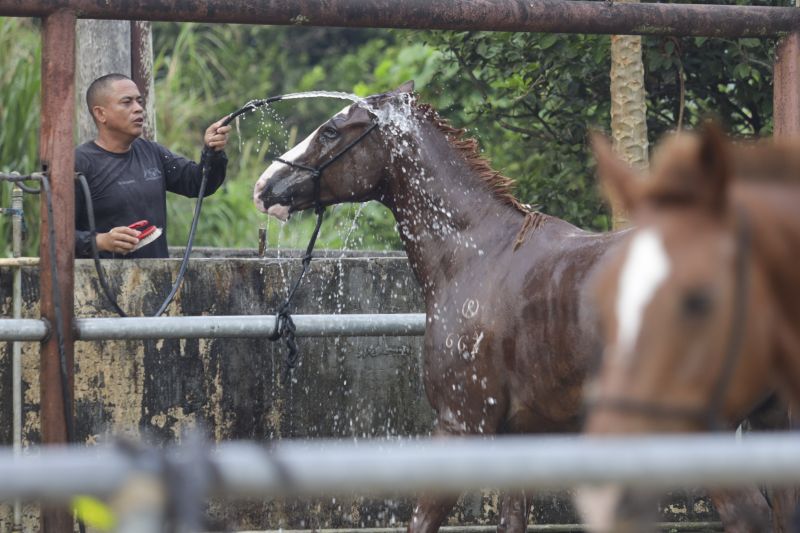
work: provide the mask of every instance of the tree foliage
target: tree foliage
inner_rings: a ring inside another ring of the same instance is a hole
[[[521,200],[540,205],[543,210],[584,227],[608,229],[609,215],[596,190],[586,139],[588,128],[608,130],[610,102],[608,72],[610,39],[606,36],[535,34],[503,34],[484,32],[430,33],[429,42],[443,54],[445,64],[458,67],[454,74],[443,67],[441,78],[435,79],[452,97],[448,112],[476,131],[497,167],[518,181]],[[684,128],[696,126],[705,116],[716,116],[738,135],[770,135],[772,130],[772,61],[776,42],[771,39],[728,39],[645,37],[643,41],[648,129],[651,145],[667,131],[678,129],[679,121]]]
[[[4,51],[0,56],[0,172],[16,172],[27,174],[38,170],[38,160],[40,63],[41,48],[37,25],[31,19],[0,18],[0,50]],[[26,195],[24,202],[28,240],[25,249],[25,255],[37,255],[38,235],[35,222],[38,218],[38,197]],[[0,215],[0,255],[11,256],[11,219],[5,215]],[[11,207],[11,187],[6,183],[0,183],[0,207]]]

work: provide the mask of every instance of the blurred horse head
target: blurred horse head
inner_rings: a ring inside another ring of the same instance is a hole
[[[800,271],[795,267],[800,246],[800,186],[794,177],[800,170],[796,147],[764,144],[747,146],[730,143],[715,125],[707,125],[700,133],[674,135],[662,143],[655,156],[650,176],[642,179],[613,155],[605,139],[593,139],[603,186],[630,212],[636,227],[621,247],[603,263],[594,281],[594,292],[605,343],[599,373],[588,388],[586,431],[595,434],[691,431],[728,428],[735,425],[776,389],[790,398],[800,399]],[[592,513],[613,516],[611,498],[598,506],[600,495],[585,507]]]

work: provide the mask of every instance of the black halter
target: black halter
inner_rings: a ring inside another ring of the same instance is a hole
[[[721,414],[725,395],[728,391],[733,374],[743,351],[743,339],[748,302],[749,274],[748,262],[751,243],[750,229],[746,213],[740,207],[737,211],[737,244],[735,260],[734,313],[731,324],[723,365],[718,379],[713,389],[706,408],[695,408],[676,406],[653,402],[643,402],[620,397],[588,399],[587,408],[615,411],[627,414],[647,416],[660,419],[689,420],[696,422],[711,430],[719,430],[725,427]]]
[[[322,172],[365,138],[372,131],[377,127],[378,123],[373,121],[369,127],[332,157],[317,167],[308,166],[279,158],[274,159],[286,165],[311,173],[314,187],[314,208],[317,215],[317,221],[302,261],[302,269],[292,286],[286,299],[277,312],[274,329],[268,339],[274,342],[284,337],[288,351],[283,372],[282,379],[283,383],[287,383],[292,369],[296,366],[299,354],[295,339],[295,325],[291,316],[291,303],[295,293],[308,269],[310,263],[313,257],[313,251],[320,229],[325,208],[322,204],[320,192]]]
[[[320,189],[321,174],[326,168],[335,162],[352,148],[362,141],[370,132],[378,126],[378,123],[373,121],[369,127],[341,150],[325,162],[316,167],[301,164],[278,157],[274,160],[287,165],[311,173],[314,185],[314,190],[315,212],[319,213],[325,209],[321,204]]]

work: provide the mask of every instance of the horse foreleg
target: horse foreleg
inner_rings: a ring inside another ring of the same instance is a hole
[[[435,496],[424,496],[419,499],[415,507],[407,528],[408,533],[419,533],[436,532],[444,521],[454,506],[458,499],[458,495],[439,495]]]
[[[772,514],[773,531],[776,533],[796,533],[800,532],[800,524],[797,523],[800,499],[798,501],[798,489],[794,488],[782,488],[780,489],[773,489],[766,491],[769,497]]]
[[[772,531],[771,523],[771,510],[762,493],[754,487],[734,490],[715,490],[709,492],[709,496],[720,517],[725,533],[764,533]]]
[[[500,520],[497,529],[498,533],[524,533],[527,528],[529,509],[528,499],[523,491],[517,491],[515,492],[506,492],[502,494],[500,505]]]

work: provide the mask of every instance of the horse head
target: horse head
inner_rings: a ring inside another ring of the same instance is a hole
[[[764,276],[754,259],[751,222],[734,195],[732,158],[728,141],[717,127],[709,124],[699,134],[677,134],[662,143],[654,158],[650,176],[642,178],[615,156],[605,138],[592,139],[600,177],[608,195],[614,196],[631,215],[635,228],[626,241],[601,265],[594,280],[594,295],[605,346],[599,372],[587,388],[587,433],[602,434],[714,430],[738,422],[762,399],[768,382],[768,310],[751,313],[750,306],[763,305],[766,294]],[[596,524],[596,531],[613,530],[624,505],[625,491],[610,488],[582,491],[577,500],[588,522]]]
[[[389,155],[384,148],[383,135],[376,112],[390,100],[410,95],[413,90],[413,82],[409,82],[390,92],[374,95],[347,107],[318,127],[305,139],[272,163],[261,175],[254,188],[254,201],[258,209],[285,221],[293,212],[345,202],[354,202],[379,199]]]

